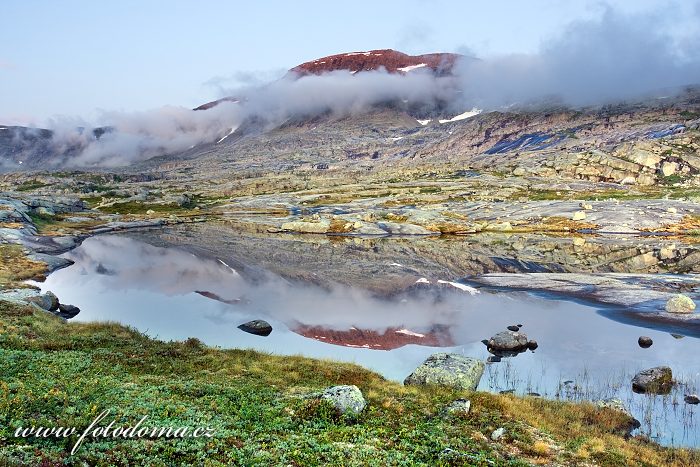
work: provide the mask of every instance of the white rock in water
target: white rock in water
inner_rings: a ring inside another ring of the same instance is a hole
[[[665,308],[667,312],[672,313],[691,313],[695,310],[696,306],[693,300],[689,297],[683,294],[678,294],[667,301]]]
[[[583,211],[578,211],[573,214],[572,219],[574,221],[586,220],[586,213]]]

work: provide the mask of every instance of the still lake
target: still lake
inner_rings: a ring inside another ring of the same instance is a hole
[[[57,294],[63,303],[75,304],[82,310],[72,321],[117,321],[161,340],[182,340],[194,336],[209,345],[225,348],[247,348],[283,355],[299,355],[353,362],[380,373],[389,379],[401,381],[433,352],[454,352],[486,360],[490,355],[481,342],[510,325],[523,324],[522,331],[539,343],[539,348],[488,365],[478,390],[579,400],[620,399],[642,424],[640,432],[666,445],[700,446],[699,407],[684,404],[683,394],[698,392],[700,380],[700,340],[608,318],[610,310],[579,302],[518,292],[476,293],[456,282],[442,282],[439,295],[418,291],[386,297],[348,284],[327,285],[288,279],[259,267],[254,276],[242,273],[237,264],[233,267],[230,253],[198,255],[177,246],[157,246],[147,241],[147,236],[107,235],[87,239],[81,246],[63,255],[76,263],[52,274],[40,286]],[[659,365],[670,365],[678,383],[667,397],[632,393],[630,380],[637,371]],[[267,320],[275,330],[267,337],[255,336],[236,327],[255,318]],[[636,340],[643,334],[654,340],[652,348],[641,349]],[[401,265],[407,259],[397,256],[392,264]]]

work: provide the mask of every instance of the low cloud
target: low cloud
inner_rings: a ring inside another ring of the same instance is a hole
[[[437,77],[425,68],[405,74],[392,74],[379,70],[353,74],[343,69],[318,76],[286,76],[263,85],[260,76],[242,73],[212,79],[206,84],[217,89],[222,96],[236,96],[240,103],[225,102],[204,111],[167,107],[147,112],[123,113],[105,112],[97,125],[66,119],[55,119],[49,127],[55,131],[54,141],[57,147],[80,146],[79,154],[68,161],[67,165],[123,165],[161,155],[185,150],[194,145],[218,140],[251,116],[275,126],[290,118],[328,113],[339,115],[361,113],[378,104],[390,102],[408,109],[436,109],[457,113],[476,107],[487,110],[531,104],[552,99],[573,107],[595,106],[613,102],[671,93],[685,86],[700,83],[700,34],[697,27],[674,27],[672,13],[624,14],[607,7],[598,19],[570,24],[560,35],[544,42],[537,53],[506,55],[463,59],[455,66],[452,76]],[[97,138],[91,130],[95,126],[108,126],[112,130]]]

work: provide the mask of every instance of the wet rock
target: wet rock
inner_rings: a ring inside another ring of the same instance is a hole
[[[518,332],[520,328],[516,325],[511,325],[507,327],[507,329],[514,332]]]
[[[470,412],[471,404],[470,400],[464,399],[458,399],[449,404],[444,410],[445,414],[458,415],[465,415]]]
[[[676,334],[671,333],[670,335],[675,339],[678,340],[683,339],[685,337],[684,335]]]
[[[482,343],[487,346],[488,346],[488,343],[489,341],[485,339],[484,339],[480,341]]]
[[[487,363],[497,363],[502,361],[502,357],[493,355],[495,356],[489,356],[487,359]]]
[[[475,390],[479,383],[484,371],[485,365],[483,361],[457,354],[439,353],[432,355],[403,381],[405,385],[436,385],[452,387],[458,389]]]
[[[329,402],[335,407],[340,414],[350,415],[355,416],[360,414],[367,405],[362,393],[356,385],[340,385],[327,388],[322,393],[320,398]]]
[[[503,390],[499,391],[499,394],[513,394],[515,393],[515,389],[506,389],[508,390]]]
[[[534,351],[535,350],[538,348],[538,344],[537,341],[533,340],[529,340],[531,341],[528,341],[527,346],[528,350]]]
[[[668,300],[665,307],[666,311],[670,313],[691,313],[695,310],[696,306],[693,300],[689,297],[683,294],[678,294]]]
[[[493,431],[490,436],[493,441],[497,441],[501,439],[505,435],[506,431],[505,428],[501,427]]]
[[[57,297],[51,292],[46,292],[45,294],[41,294],[29,297],[25,299],[26,302],[34,304],[47,311],[51,311],[52,312],[57,310],[59,306],[59,302]]]
[[[70,319],[76,316],[80,312],[79,308],[73,305],[65,304],[59,304],[58,309],[55,313],[56,315],[66,319]]]
[[[672,371],[670,367],[664,366],[660,366],[641,371],[635,375],[632,381],[632,390],[637,393],[662,394],[668,394],[670,391],[673,383],[672,380]]]
[[[533,397],[541,397],[541,394],[536,392],[528,392],[527,395]]]
[[[526,335],[520,332],[508,331],[504,331],[498,333],[490,338],[488,341],[487,346],[490,350],[501,351],[518,352],[526,349],[528,345],[528,339]]]
[[[263,336],[269,336],[273,329],[271,325],[267,322],[263,320],[254,320],[240,325],[239,324],[238,328],[245,332],[256,335]]]
[[[685,395],[684,400],[687,404],[695,405],[700,404],[700,398],[696,395]]]
[[[638,345],[643,348],[648,348],[652,346],[653,342],[653,341],[650,337],[646,336],[640,336],[638,340]]]

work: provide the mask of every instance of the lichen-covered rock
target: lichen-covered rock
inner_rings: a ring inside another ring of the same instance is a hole
[[[670,313],[691,313],[695,310],[696,306],[693,300],[689,297],[683,294],[678,294],[668,300],[665,307],[666,311]]]
[[[340,414],[356,416],[362,412],[367,405],[362,393],[356,385],[340,385],[327,388],[321,393],[320,398],[332,404],[337,409]]]
[[[451,403],[444,409],[444,413],[450,415],[465,415],[470,412],[471,404],[470,400],[464,399],[457,399]]]
[[[483,373],[485,366],[483,361],[457,354],[439,353],[432,355],[403,381],[405,385],[438,385],[452,387],[458,389],[475,390],[478,385]]]
[[[668,394],[670,391],[673,384],[671,368],[664,366],[660,366],[641,371],[635,375],[632,381],[632,390],[637,393],[662,394]]]

